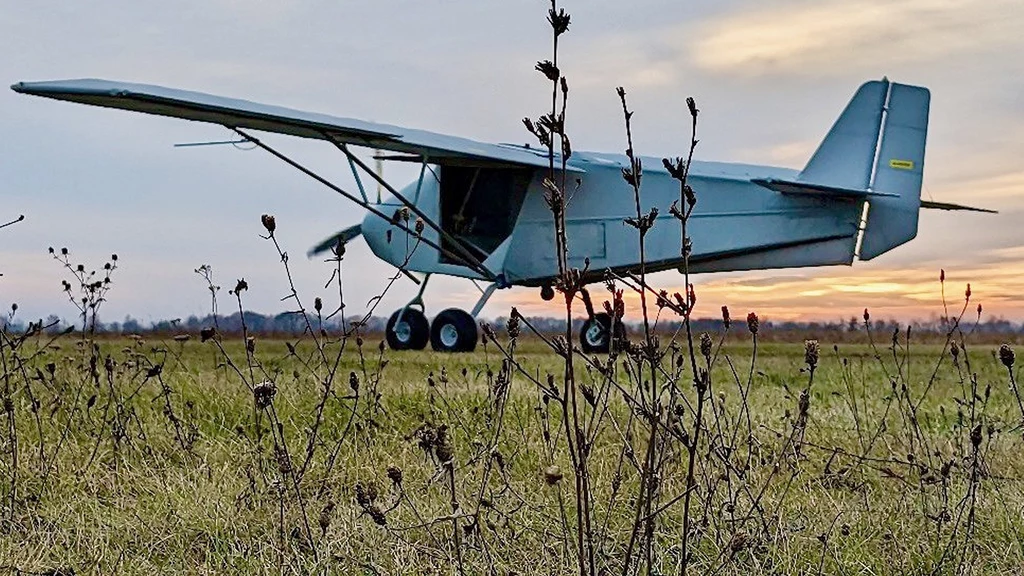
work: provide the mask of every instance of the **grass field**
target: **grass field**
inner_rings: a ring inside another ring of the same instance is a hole
[[[308,340],[290,352],[286,341],[253,341],[250,361],[243,341],[99,340],[96,348],[69,335],[48,346],[40,335],[4,350],[7,417],[2,442],[0,565],[10,573],[39,574],[303,574],[558,574],[576,571],[575,471],[566,446],[560,402],[540,391],[550,372],[560,383],[563,360],[537,339],[522,337],[503,371],[504,355],[492,341],[468,355],[381,351],[376,340],[348,340],[333,378],[329,373],[341,343],[328,344],[323,357]],[[752,342],[735,337],[716,349],[695,461],[690,572],[726,574],[1006,574],[1024,568],[1024,506],[1019,405],[995,345],[969,346],[954,357],[941,345],[842,344],[837,351],[824,341],[805,403],[799,397],[810,381],[804,343],[761,345],[751,372]],[[663,474],[656,480],[650,546],[630,545],[641,482],[638,462],[648,445],[647,418],[622,396],[645,394],[628,380],[622,359],[611,378],[577,364],[581,385],[598,398],[586,414],[594,434],[587,467],[594,496],[590,513],[603,570],[619,574],[627,553],[651,555],[652,574],[676,572],[689,444],[695,423],[689,408],[658,416],[667,432],[677,415],[683,439],[674,443],[655,435]],[[685,388],[679,404],[693,408],[697,393]],[[498,341],[508,350],[508,340],[499,329]]]

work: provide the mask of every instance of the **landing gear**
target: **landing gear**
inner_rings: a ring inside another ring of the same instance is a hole
[[[447,352],[470,352],[475,349],[478,339],[477,325],[473,316],[462,310],[453,308],[442,311],[434,319],[430,328],[430,340],[433,350]]]
[[[613,345],[617,348],[621,347],[625,341],[625,328],[621,321],[616,322],[613,333],[611,317],[605,312],[595,314],[592,318],[586,320],[580,330],[580,342],[582,351],[587,354],[609,353]]]
[[[385,336],[389,347],[393,350],[421,350],[425,348],[430,336],[430,329],[429,324],[423,312],[415,308],[407,307],[393,313],[386,324]]]
[[[429,324],[424,314],[423,293],[430,275],[428,273],[422,281],[418,293],[408,305],[392,314],[386,326],[386,337],[389,347],[393,350],[423,350],[429,341],[433,350],[447,352],[471,352],[475,350],[479,337],[477,324],[475,318],[498,287],[496,282],[484,288],[477,286],[482,294],[471,312],[453,308],[442,311]]]

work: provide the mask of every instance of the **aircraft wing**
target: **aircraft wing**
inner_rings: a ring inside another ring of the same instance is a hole
[[[432,164],[448,164],[452,163],[544,167],[548,166],[547,150],[532,150],[520,147],[483,143],[467,139],[420,130],[367,122],[206,94],[157,86],[96,79],[70,80],[16,83],[11,87],[15,92],[68,101],[223,125],[229,128],[244,128],[368,147],[424,157]],[[573,171],[581,171],[577,168],[568,167]]]

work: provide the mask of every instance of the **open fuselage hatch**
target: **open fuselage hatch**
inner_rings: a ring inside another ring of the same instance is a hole
[[[441,166],[440,195],[441,227],[483,262],[503,242],[511,235],[525,198],[532,176],[532,171],[510,168],[492,168]],[[443,238],[441,261],[445,263],[459,263],[451,258],[450,254],[457,253],[449,238]]]

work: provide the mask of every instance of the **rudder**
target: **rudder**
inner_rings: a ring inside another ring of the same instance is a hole
[[[871,200],[859,253],[860,260],[869,260],[914,238],[917,234],[930,104],[930,91],[925,88],[894,83],[890,85],[887,96],[883,127],[871,187],[873,191],[895,194],[899,196],[875,198]]]

